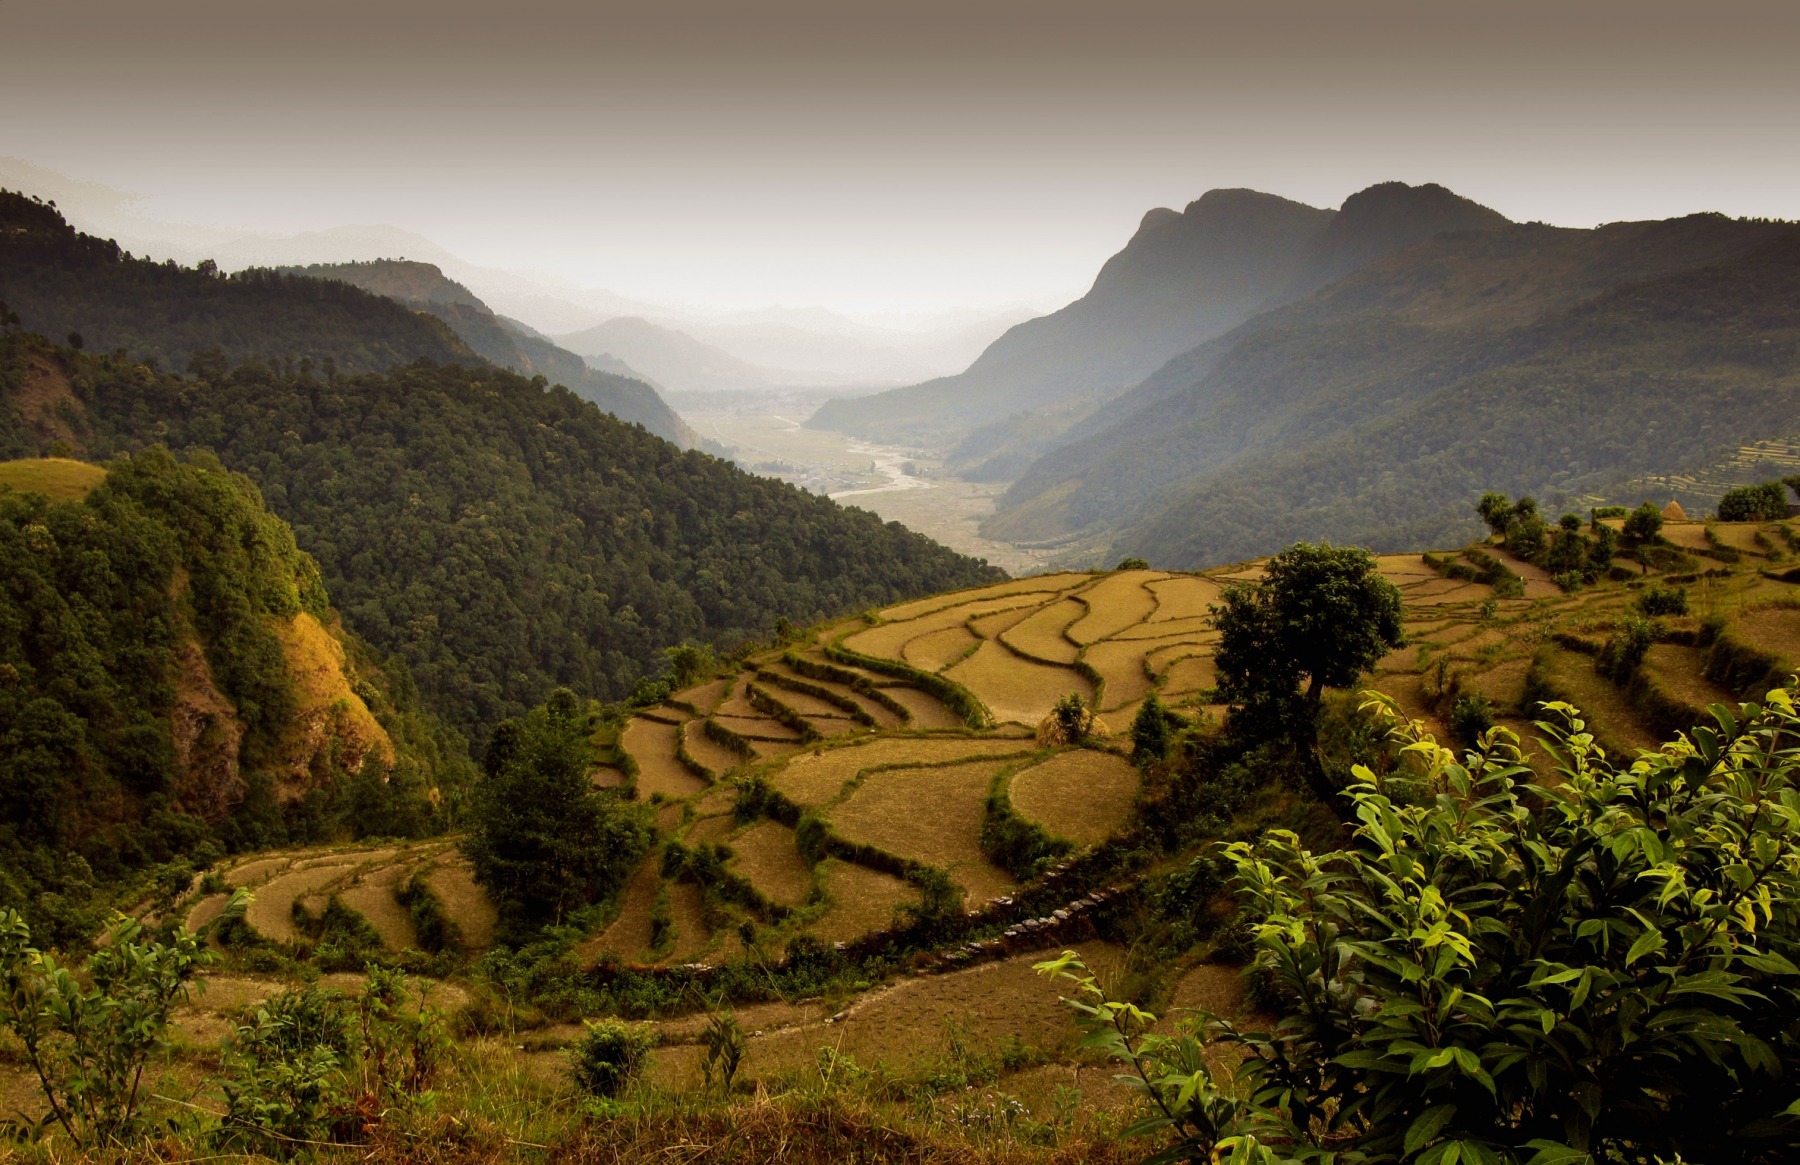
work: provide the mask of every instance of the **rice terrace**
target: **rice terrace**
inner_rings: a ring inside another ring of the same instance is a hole
[[[250,1000],[279,991],[298,973],[355,991],[359,959],[409,967],[485,1073],[503,1072],[515,1105],[567,1106],[565,1052],[583,1037],[577,1016],[598,1007],[640,1018],[651,1045],[643,1087],[675,1097],[704,1092],[717,1067],[718,1015],[742,1032],[733,1087],[796,1096],[836,1073],[904,1095],[927,1119],[979,1124],[1055,1128],[1078,1143],[1126,1115],[1133,1098],[1077,1046],[1079,1031],[1057,988],[1030,969],[1050,954],[1072,948],[1102,980],[1152,1005],[1255,1017],[1225,933],[1166,960],[1219,917],[1216,898],[1198,901],[1185,939],[1168,931],[1170,889],[1192,877],[1193,838],[1145,816],[1170,803],[1169,770],[1135,763],[1129,729],[1153,695],[1174,725],[1218,725],[1213,611],[1228,586],[1260,578],[1261,562],[1196,573],[1132,569],[1039,576],[902,604],[793,636],[609,722],[595,736],[594,785],[651,807],[656,841],[603,915],[505,992],[488,955],[497,916],[453,842],[436,841],[264,852],[224,865],[167,907],[194,929],[217,918],[234,889],[251,889],[255,901],[225,940],[220,986],[177,1011],[188,1064],[197,1070],[207,1040]],[[1406,643],[1378,662],[1367,684],[1444,741],[1498,724],[1530,741],[1536,702],[1561,698],[1584,708],[1593,738],[1625,756],[1768,684],[1800,659],[1799,537],[1787,523],[1670,523],[1650,566],[1622,566],[1595,585],[1566,593],[1539,567],[1487,542],[1458,553],[1380,556],[1377,569],[1403,595]],[[1328,837],[1330,816],[1280,784],[1220,796],[1208,835],[1248,837],[1275,825]],[[1651,596],[1684,595],[1628,679],[1610,679],[1596,663]],[[1087,728],[1073,744],[1057,728],[1057,706],[1074,694],[1088,710]],[[1555,758],[1528,746],[1526,762],[1549,776]],[[29,1106],[29,1081],[17,1078],[6,1092]]]

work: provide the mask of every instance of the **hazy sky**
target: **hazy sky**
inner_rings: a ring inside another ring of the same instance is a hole
[[[380,222],[416,230],[478,264],[543,271],[640,297],[724,306],[815,302],[856,311],[1026,302],[1051,308],[1080,293],[1152,205],[1181,206],[1212,186],[1252,186],[1325,206],[1376,180],[1440,181],[1513,217],[1577,225],[1706,209],[1800,218],[1800,3],[1464,3],[1168,3],[1096,2],[582,3],[355,0],[0,0],[0,153],[137,194],[144,215],[238,231],[289,232]]]

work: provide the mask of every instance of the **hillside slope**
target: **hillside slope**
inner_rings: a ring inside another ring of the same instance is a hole
[[[409,697],[338,624],[314,561],[296,548],[291,530],[266,510],[253,485],[203,453],[185,463],[152,449],[103,471],[89,465],[75,488],[74,462],[0,462],[0,837],[0,899],[52,927],[84,926],[80,887],[205,847],[276,844],[370,827],[386,835],[417,835],[432,828],[472,775],[460,744],[412,709]],[[54,887],[67,901],[39,902],[38,891]],[[39,487],[61,486],[54,501]]]
[[[1800,303],[1800,228],[1704,216],[1579,231],[1527,225],[1439,239],[1368,266],[1305,301],[1271,312],[1172,362],[1111,407],[1115,421],[1033,465],[1006,494],[988,528],[996,537],[1041,538],[1081,535],[1170,564],[1227,561],[1268,551],[1301,537],[1366,542],[1382,549],[1450,539],[1469,533],[1468,505],[1484,487],[1531,493],[1560,507],[1646,472],[1668,472],[1754,439],[1800,429],[1794,320]]]
[[[649,384],[627,374],[591,367],[582,358],[527,328],[497,315],[469,289],[447,278],[435,264],[385,259],[366,262],[310,265],[283,269],[283,273],[350,284],[439,318],[478,355],[496,365],[527,376],[543,376],[626,421],[642,424],[651,432],[690,449],[698,439]]]
[[[74,332],[94,351],[124,350],[134,358],[181,369],[196,355],[209,352],[233,364],[254,359],[301,362],[349,373],[380,370],[417,360],[476,362],[478,356],[440,321],[356,288],[256,270],[227,277],[210,268],[189,269],[132,257],[112,243],[77,232],[53,206],[0,189],[0,297],[29,329],[60,338]]]
[[[1009,478],[1021,444],[1040,448],[1103,401],[1136,384],[1170,359],[1241,324],[1265,309],[1306,294],[1362,262],[1447,231],[1485,229],[1506,223],[1502,216],[1439,187],[1384,183],[1354,195],[1335,213],[1249,190],[1212,190],[1179,213],[1164,208],[1149,212],[1126,247],[1106,263],[1088,294],[1054,314],[1020,324],[990,346],[966,373],[851,401],[830,401],[807,424],[866,437],[960,445],[954,459],[971,464],[1009,452],[1006,461],[974,475],[985,478]],[[1026,412],[1040,414],[1034,421],[1014,416]]]
[[[615,359],[637,369],[672,391],[691,392],[735,391],[788,383],[788,373],[753,365],[716,346],[701,341],[677,329],[636,317],[621,317],[554,339],[562,346],[592,360]]]
[[[478,740],[501,718],[524,711],[559,683],[601,698],[618,698],[662,665],[662,649],[687,639],[725,646],[766,631],[782,617],[801,622],[1003,576],[899,526],[662,440],[558,389],[489,367],[414,364],[385,375],[320,379],[305,373],[279,377],[258,364],[186,378],[113,357],[83,357],[16,333],[0,342],[0,451],[42,452],[48,434],[35,417],[60,417],[66,442],[97,456],[113,456],[159,443],[210,448],[228,465],[249,475],[315,558],[351,629],[407,664],[428,704]]]

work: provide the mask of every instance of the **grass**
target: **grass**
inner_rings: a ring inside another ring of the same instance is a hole
[[[971,906],[1013,890],[1013,880],[990,863],[980,849],[979,839],[985,798],[1000,761],[984,760],[942,766],[885,770],[869,774],[846,799],[826,811],[831,827],[849,841],[870,845],[898,856],[945,869],[967,892]]]
[[[1110,753],[1082,749],[1064,752],[1013,775],[1007,793],[1016,812],[1053,834],[1081,846],[1094,845],[1120,831],[1129,820],[1140,786],[1139,773],[1129,761]]]
[[[1084,700],[1092,700],[1092,685],[1080,674],[1069,668],[1051,666],[1020,658],[997,643],[986,642],[971,656],[946,672],[946,676],[967,688],[988,707],[998,722],[1012,721],[1033,727],[1048,714],[1059,699],[1072,692],[1079,693]]]
[[[1141,699],[1152,690],[1151,681],[1144,669],[1144,650],[1137,643],[1110,641],[1087,647],[1082,659],[1104,679],[1104,686],[1102,694],[1103,710],[1109,710]]]
[[[829,908],[806,929],[824,942],[847,942],[863,934],[890,926],[898,909],[919,902],[918,889],[898,877],[860,865],[829,858],[820,867],[820,883],[830,901]]]
[[[1203,618],[1208,617],[1208,606],[1219,602],[1223,588],[1211,579],[1193,576],[1184,576],[1146,583],[1146,586],[1157,599],[1157,608],[1147,621],[1164,622],[1175,620]]]
[[[901,649],[901,657],[909,664],[930,672],[942,671],[967,655],[982,642],[964,626],[958,625],[929,632],[907,641]]]
[[[909,687],[886,688],[886,694],[907,710],[910,716],[910,726],[917,729],[956,729],[964,727],[964,720],[932,695]]]
[[[1089,581],[1090,575],[1075,573],[1034,576],[910,602],[883,610],[880,614],[884,620],[911,620],[932,612],[944,610],[951,606],[964,607],[971,603],[1005,597],[1054,594],[1070,590]]]
[[[71,459],[51,457],[0,461],[0,487],[9,487],[18,491],[44,494],[55,501],[79,500],[106,478],[106,470],[99,466]]]
[[[1145,583],[1168,578],[1164,573],[1147,571],[1124,571],[1107,576],[1079,593],[1087,612],[1067,629],[1069,638],[1082,645],[1089,645],[1149,619],[1156,612],[1157,600]]]
[[[475,882],[470,864],[459,855],[448,855],[438,860],[424,880],[441,901],[446,915],[460,933],[466,945],[475,950],[484,949],[491,944],[498,917],[493,905]]]
[[[1040,609],[999,635],[1001,642],[1034,659],[1060,664],[1072,664],[1079,657],[1079,646],[1064,635],[1072,624],[1088,615],[1088,608],[1074,599],[1063,599]]]
[[[682,727],[635,716],[621,734],[620,743],[638,765],[637,787],[639,796],[646,799],[657,792],[668,798],[681,798],[704,790],[707,785],[676,758],[676,743]]]
[[[903,764],[925,765],[1018,754],[1030,750],[1030,743],[1016,739],[956,737],[886,737],[851,746],[818,749],[794,755],[768,779],[775,790],[802,807],[817,807],[829,803],[843,791],[845,785],[859,774],[872,769]]]
[[[996,597],[976,598],[953,607],[944,608],[909,619],[888,621],[846,637],[844,646],[863,655],[892,659],[903,659],[903,649],[908,642],[933,632],[953,628],[961,628],[970,617],[1006,610],[1037,606],[1029,595],[1005,595]]]
[[[354,879],[352,884],[339,891],[338,896],[343,905],[360,914],[380,935],[384,944],[391,950],[400,951],[417,945],[409,910],[398,902],[396,894],[410,874],[410,867],[401,861],[395,862],[363,873]]]
[[[805,902],[813,888],[812,870],[797,852],[793,830],[775,821],[765,820],[748,827],[732,836],[728,842],[735,855],[728,864],[730,869],[750,880],[761,893],[771,901],[788,906],[797,906]]]
[[[743,762],[744,758],[734,751],[723,746],[706,734],[702,720],[693,720],[682,726],[681,730],[687,753],[719,777],[724,776]]]

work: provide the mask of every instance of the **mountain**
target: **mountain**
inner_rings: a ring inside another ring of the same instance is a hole
[[[134,258],[112,243],[77,232],[54,207],[8,191],[0,191],[0,298],[31,329],[59,337],[76,332],[87,346],[180,367],[198,353],[213,352],[234,363],[252,359],[306,361],[348,372],[372,371],[415,361],[479,361],[477,355],[442,322],[356,288],[257,270],[226,277],[213,267],[186,268]]]
[[[805,375],[757,366],[674,328],[636,317],[620,317],[555,339],[557,343],[592,360],[615,359],[641,371],[672,392],[739,391],[809,381]]]
[[[559,684],[599,698],[617,699],[664,666],[663,649],[687,640],[727,648],[786,619],[799,623],[1002,577],[1001,572],[879,518],[667,442],[556,387],[484,364],[411,364],[383,373],[327,376],[201,359],[188,376],[111,355],[87,356],[16,331],[0,336],[0,456],[33,455],[61,446],[93,458],[111,458],[153,447],[205,448],[251,479],[315,560],[350,629],[405,665],[426,704],[479,742],[500,719],[526,711]]]
[[[634,376],[622,362],[598,368],[525,326],[497,315],[465,286],[446,277],[437,265],[414,261],[385,259],[365,262],[311,265],[284,269],[283,273],[350,284],[442,319],[474,352],[492,363],[527,376],[543,376],[626,421],[643,424],[650,431],[687,448],[694,447],[698,439],[649,384]]]
[[[1058,434],[1172,358],[1243,323],[1260,312],[1303,295],[1368,259],[1446,231],[1487,228],[1507,221],[1496,213],[1438,187],[1385,183],[1354,195],[1335,213],[1246,189],[1212,190],[1179,213],[1162,207],[1149,212],[1125,248],[1106,263],[1088,294],[1059,311],[1012,328],[959,375],[855,400],[829,402],[806,423],[874,439],[919,442],[952,448],[952,459],[983,479],[1010,478],[1022,467],[1021,458],[1042,451]]]
[[[1471,505],[1488,488],[1535,495],[1557,510],[1603,500],[1640,501],[1608,494],[1630,478],[1715,460],[1750,441],[1800,432],[1800,226],[1697,215],[1681,219],[1576,230],[1518,224],[1448,235],[1379,258],[1304,299],[1262,315],[1168,363],[1024,472],[984,528],[993,537],[1078,540],[1107,554],[1137,554],[1171,566],[1245,559],[1301,538],[1356,542],[1386,549],[1453,542],[1471,533]]]
[[[267,511],[254,485],[202,452],[183,462],[162,449],[148,449],[105,468],[64,460],[0,461],[0,743],[0,904],[23,910],[43,935],[89,937],[105,903],[96,890],[177,855],[328,838],[342,833],[416,836],[441,828],[474,775],[463,743],[418,711],[410,688],[380,667],[369,649],[341,626],[313,560],[296,547],[292,530]]]

